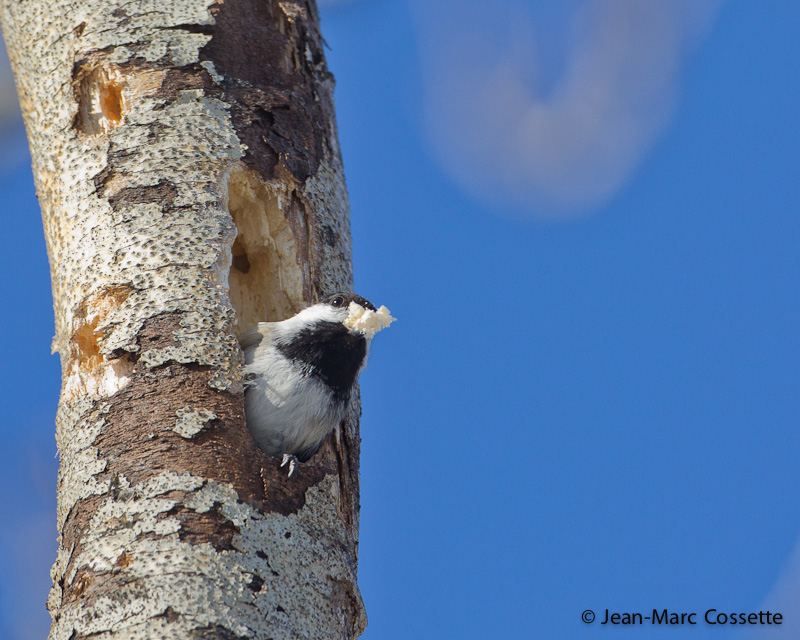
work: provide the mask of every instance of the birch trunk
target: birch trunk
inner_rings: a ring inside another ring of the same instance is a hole
[[[336,134],[332,97],[333,81],[325,65],[314,0],[80,0],[0,0],[0,16],[27,127],[51,266],[56,328],[54,348],[61,356],[63,383],[56,427],[60,458],[57,517],[60,543],[48,605],[53,618],[51,640],[184,638],[354,638],[367,624],[356,582],[359,444],[356,407],[319,454],[287,480],[275,461],[256,449],[244,425],[241,355],[235,334],[258,320],[282,320],[329,291],[352,288],[347,200]]]

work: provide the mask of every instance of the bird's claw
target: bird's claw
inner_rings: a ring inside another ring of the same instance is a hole
[[[289,472],[287,478],[292,475],[296,467],[299,462],[296,456],[290,454],[284,453],[280,467],[284,467],[288,462],[289,466]]]

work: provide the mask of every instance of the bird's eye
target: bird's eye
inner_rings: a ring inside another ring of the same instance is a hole
[[[332,305],[336,307],[342,306],[344,299],[340,296],[336,296],[332,301]]]

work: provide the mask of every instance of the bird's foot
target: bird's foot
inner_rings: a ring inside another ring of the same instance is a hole
[[[289,466],[289,472],[287,478],[292,475],[299,461],[297,457],[290,454],[284,453],[280,467],[284,467],[288,462]]]

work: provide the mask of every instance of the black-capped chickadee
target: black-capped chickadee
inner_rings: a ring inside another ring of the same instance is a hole
[[[351,293],[335,293],[322,302],[311,306],[284,321],[260,323],[240,337],[246,364],[245,412],[247,426],[256,444],[269,455],[283,457],[281,467],[288,463],[290,477],[298,461],[305,462],[318,451],[324,439],[343,419],[359,374],[366,363],[372,336],[394,320],[384,306],[377,310],[368,300]]]

